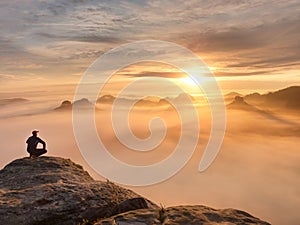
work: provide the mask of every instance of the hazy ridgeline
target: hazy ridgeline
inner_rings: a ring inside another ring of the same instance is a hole
[[[230,207],[245,210],[274,224],[296,224],[300,219],[299,213],[300,201],[300,181],[299,177],[300,165],[300,154],[299,150],[300,136],[299,115],[294,111],[288,111],[278,110],[268,114],[258,111],[231,109],[227,109],[227,129],[224,141],[219,154],[209,169],[202,173],[198,173],[198,165],[210,134],[210,112],[208,106],[198,106],[198,112],[201,129],[198,147],[192,158],[182,171],[170,179],[162,183],[146,187],[133,187],[132,189],[156,202],[167,206],[182,204],[202,204],[212,206],[216,208]],[[76,144],[73,132],[71,111],[53,111],[60,104],[55,96],[45,101],[42,95],[38,95],[34,100],[25,103],[1,107],[1,141],[0,145],[1,153],[0,163],[1,167],[16,158],[27,156],[25,142],[32,129],[40,129],[40,135],[47,143],[48,155],[59,156],[69,158],[83,165],[90,173],[95,178],[103,179],[85,163]],[[169,155],[177,144],[180,133],[180,121],[176,112],[172,107],[163,106],[158,108],[145,106],[134,108],[130,115],[129,121],[133,132],[137,137],[145,138],[149,135],[148,124],[152,117],[159,116],[163,118],[167,126],[167,134],[162,144],[150,152],[136,152],[126,148],[118,141],[113,131],[110,120],[110,105],[102,106],[96,113],[96,120],[98,133],[105,145],[116,158],[128,163],[138,165],[145,165],[160,161]],[[18,116],[21,114],[32,114],[34,115]],[[191,136],[199,135],[190,132]]]

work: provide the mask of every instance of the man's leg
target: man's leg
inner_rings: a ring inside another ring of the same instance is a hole
[[[34,155],[38,157],[39,156],[43,155],[43,154],[47,153],[47,150],[45,149],[36,149],[35,154]]]
[[[31,152],[34,157],[38,157],[46,153],[48,151],[45,149],[41,149],[37,148],[39,149],[34,149],[36,150]]]

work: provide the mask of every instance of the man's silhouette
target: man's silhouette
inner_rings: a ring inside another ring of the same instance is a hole
[[[30,155],[30,158],[35,158],[41,155],[46,153],[47,152],[46,148],[46,144],[43,140],[36,136],[39,131],[35,130],[33,131],[32,132],[32,136],[28,138],[26,142],[27,144],[27,151]],[[43,147],[42,149],[38,149],[37,147],[38,143],[40,143],[44,146]]]

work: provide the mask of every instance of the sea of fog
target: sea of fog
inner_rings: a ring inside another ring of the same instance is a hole
[[[299,117],[297,113],[288,113],[278,112],[278,116],[283,120],[276,120],[265,117],[257,113],[237,110],[227,110],[227,129],[224,140],[219,153],[213,164],[205,171],[200,173],[197,168],[208,140],[210,133],[211,120],[209,108],[205,107],[198,107],[199,122],[201,130],[199,134],[189,133],[191,138],[197,136],[199,139],[197,148],[191,159],[179,173],[164,182],[144,187],[128,187],[157,203],[166,206],[185,204],[198,204],[210,206],[216,208],[235,208],[244,210],[256,216],[273,224],[297,224],[300,219],[299,211],[300,205],[300,152]],[[58,156],[68,158],[80,164],[96,179],[106,179],[94,171],[83,158],[77,146],[73,132],[71,111],[56,112],[52,110],[61,103],[55,96],[44,101],[40,94],[36,94],[32,101],[21,104],[2,107],[0,118],[1,148],[0,167],[2,168],[14,159],[27,156],[25,141],[34,129],[40,130],[40,137],[47,142],[48,156]],[[149,152],[136,152],[125,147],[116,137],[110,121],[110,107],[104,107],[96,113],[95,121],[99,136],[106,147],[117,158],[125,162],[136,165],[148,165],[162,160],[171,154],[180,136],[180,120],[177,113],[173,108],[147,109],[140,108],[132,111],[129,118],[130,126],[134,135],[140,138],[147,138],[150,134],[148,124],[152,117],[159,116],[163,118],[167,127],[167,133],[161,145]],[[125,138],[130,133],[124,133]],[[100,157],[98,163],[102,163]]]

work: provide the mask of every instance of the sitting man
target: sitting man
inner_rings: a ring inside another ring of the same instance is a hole
[[[39,131],[35,130],[33,131],[32,132],[32,136],[28,138],[26,142],[27,144],[27,151],[30,155],[30,158],[35,158],[41,155],[46,153],[48,151],[44,148],[46,148],[46,144],[43,140],[36,136]],[[38,143],[40,143],[44,146],[43,147],[42,149],[38,149],[37,147]]]

